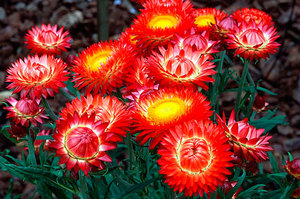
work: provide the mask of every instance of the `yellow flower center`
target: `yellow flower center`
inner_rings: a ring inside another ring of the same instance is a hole
[[[101,66],[101,64],[103,64],[107,63],[107,59],[108,60],[110,56],[112,51],[110,50],[104,50],[102,51],[101,51],[91,56],[88,56],[87,59],[87,65],[91,71],[98,71]]]
[[[175,98],[171,99],[163,99],[155,103],[148,108],[148,117],[153,121],[156,123],[166,123],[178,118],[178,117],[186,112],[187,106],[186,108],[186,103],[182,100],[178,98]]]
[[[216,23],[215,19],[213,15],[201,15],[197,17],[196,16],[195,23],[198,27],[207,27],[211,24],[215,24]]]
[[[171,15],[160,15],[152,18],[148,24],[149,27],[152,28],[160,28],[162,29],[175,27],[178,23],[178,19],[175,17]]]

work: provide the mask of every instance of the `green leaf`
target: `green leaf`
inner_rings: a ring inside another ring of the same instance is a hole
[[[261,87],[258,86],[256,89],[263,92],[267,93],[271,95],[278,95],[276,93],[272,92],[265,88]]]
[[[28,143],[28,147],[29,153],[28,158],[32,165],[37,165],[37,163],[35,155],[35,151],[32,138],[31,139],[30,130],[29,128],[27,136]]]
[[[230,190],[226,196],[226,199],[231,199],[233,196],[237,191],[242,184],[246,176],[246,173],[244,169],[242,175],[243,176],[240,176],[236,185]]]
[[[275,158],[271,152],[267,152],[269,157],[273,172],[274,173],[280,173],[280,172],[277,162]]]
[[[237,199],[239,199],[243,198],[248,197],[256,193],[267,192],[266,190],[256,190],[257,188],[265,186],[264,184],[259,184],[255,185],[239,193]]]

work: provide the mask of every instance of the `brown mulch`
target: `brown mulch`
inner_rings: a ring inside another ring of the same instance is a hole
[[[270,104],[268,107],[272,110],[278,108],[277,115],[286,115],[287,119],[290,124],[287,126],[279,126],[270,132],[273,137],[271,141],[275,156],[279,159],[283,153],[285,156],[289,150],[295,159],[300,157],[300,43],[300,1],[292,0],[242,0],[238,1],[228,0],[194,0],[195,7],[216,7],[230,13],[237,9],[245,7],[262,9],[273,17],[274,22],[280,36],[278,40],[282,45],[279,49],[278,53],[266,61],[261,61],[257,64],[250,67],[250,70],[253,75],[255,80],[262,79],[262,83],[260,85],[278,94],[277,96],[267,96],[267,100]],[[63,54],[64,60],[68,54],[75,55],[88,46],[98,41],[97,26],[97,11],[96,0],[25,0],[21,1],[15,0],[0,1],[0,102],[6,97],[12,94],[7,91],[5,82],[6,71],[10,64],[20,58],[26,57],[29,52],[25,47],[24,42],[24,35],[32,26],[51,23],[52,24],[58,24],[59,27],[63,26],[70,31],[73,41],[72,47],[68,52]],[[109,34],[111,39],[117,38],[120,33],[126,29],[135,17],[135,14],[130,13],[130,8],[126,5],[115,5],[113,0],[109,0]],[[14,193],[27,193],[31,194],[34,186],[14,178]],[[8,189],[10,176],[5,171],[0,171],[0,198],[3,198]],[[8,147],[17,154],[19,149],[12,144],[8,143],[2,137],[0,140],[0,151]],[[0,127],[7,123],[4,112],[1,105],[0,114]],[[224,105],[232,104],[234,99],[229,96],[223,100]],[[62,103],[52,99],[52,105],[58,108]],[[139,5],[131,1],[131,5],[138,11]]]

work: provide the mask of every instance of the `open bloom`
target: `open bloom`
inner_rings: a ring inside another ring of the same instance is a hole
[[[114,42],[103,42],[94,44],[79,54],[80,55],[73,60],[74,65],[72,69],[74,73],[74,80],[72,80],[76,82],[75,86],[81,89],[85,88],[85,93],[87,94],[93,91],[94,96],[100,91],[103,96],[106,93],[110,93],[116,89],[124,85],[129,66],[134,62],[135,56],[132,46],[122,42],[116,41]]]
[[[175,32],[180,35],[184,33],[185,30],[189,29],[192,25],[192,21],[189,16],[189,14],[183,11],[181,7],[159,7],[154,10],[144,10],[137,18],[132,26],[134,38],[137,42],[137,46],[141,48],[148,49],[146,53],[152,52],[150,50],[154,49],[158,46],[163,45],[167,45],[174,37]]]
[[[226,135],[229,139],[229,141],[233,148],[234,154],[242,159],[260,162],[264,160],[268,159],[267,151],[273,150],[268,141],[273,136],[263,135],[265,129],[257,129],[249,124],[247,118],[240,121],[235,121],[234,116],[234,112],[233,110],[226,126],[226,122],[225,115],[223,117],[223,121],[218,115],[218,123],[224,128]]]
[[[201,51],[193,51],[192,47],[187,47],[181,50],[179,46],[169,46],[167,50],[161,46],[159,49],[160,53],[153,52],[152,56],[148,58],[149,70],[149,77],[152,77],[154,81],[162,87],[166,87],[173,86],[182,85],[186,87],[192,87],[196,88],[199,86],[204,89],[208,91],[208,87],[204,82],[212,82],[215,80],[209,76],[216,73],[216,71],[212,69],[216,66],[208,60],[209,57],[205,55],[201,55]]]
[[[44,109],[44,108],[39,106],[39,101],[36,99],[23,98],[18,101],[12,97],[6,100],[13,106],[5,107],[3,108],[9,111],[8,115],[7,113],[7,118],[13,118],[11,119],[17,124],[25,125],[27,128],[31,122],[34,126],[37,126],[37,122],[42,123],[43,123],[42,118],[49,118],[43,113]]]
[[[90,93],[87,97],[83,97],[80,99],[74,99],[69,103],[66,104],[66,107],[61,110],[60,114],[63,120],[59,120],[58,122],[64,122],[65,119],[67,119],[68,115],[73,115],[76,113],[80,115],[86,114],[90,115],[95,114],[95,123],[100,121],[108,124],[104,131],[108,136],[110,141],[122,141],[122,137],[125,137],[131,123],[131,118],[129,112],[126,108],[121,101],[120,101],[115,97],[106,96],[104,99],[100,94],[93,97]]]
[[[273,18],[263,11],[256,9],[250,8],[252,9],[247,8],[243,8],[240,10],[236,10],[232,15],[232,16],[238,23],[242,23],[244,22],[248,23],[254,21],[257,25],[261,23],[271,25],[273,24],[272,19]]]
[[[230,162],[232,159],[230,150],[230,146],[227,142],[228,140],[224,134],[224,131],[213,123],[212,121],[206,120],[198,121],[193,120],[176,125],[170,131],[161,141],[161,147],[157,150],[161,157],[158,161],[158,163],[161,167],[159,173],[164,175],[166,183],[175,191],[184,192],[186,196],[190,196],[200,194],[202,197],[204,192],[209,193],[207,194],[214,192],[218,186],[223,184],[227,178],[226,176],[231,174],[227,168],[234,165]]]
[[[215,8],[198,8],[194,13],[194,26],[196,27],[197,31],[201,31],[200,32],[207,30],[205,31],[210,31],[212,25],[217,24],[228,15],[226,13]]]
[[[59,92],[59,87],[63,87],[67,86],[63,82],[68,80],[67,76],[69,73],[64,69],[68,66],[60,58],[56,59],[54,56],[44,55],[40,57],[38,55],[32,56],[29,55],[28,58],[23,59],[25,60],[20,59],[14,63],[12,63],[12,67],[7,70],[8,74],[5,82],[10,82],[12,83],[6,87],[10,89],[15,89],[12,93],[17,93],[21,92],[21,97],[23,98],[27,96],[31,98],[41,98],[42,95],[46,99],[48,94],[53,97],[55,92]]]
[[[104,162],[110,162],[112,161],[105,151],[110,150],[116,148],[116,144],[113,142],[107,141],[107,135],[103,132],[108,124],[100,122],[95,122],[95,114],[92,114],[89,118],[87,114],[79,116],[77,112],[72,115],[68,115],[66,119],[62,122],[58,122],[55,132],[53,136],[54,140],[49,146],[56,149],[56,156],[62,157],[58,163],[62,164],[66,163],[68,171],[69,170],[73,169],[76,174],[79,170],[83,171],[86,176],[89,172],[94,166],[100,169],[105,169],[105,165]]]
[[[151,95],[146,95],[139,100],[135,105],[135,109],[133,112],[133,117],[135,120],[134,126],[136,127],[135,132],[140,132],[136,138],[138,142],[141,142],[141,145],[145,144],[150,138],[151,140],[149,149],[153,149],[160,141],[168,129],[172,127],[176,124],[191,119],[207,119],[211,116],[212,112],[210,109],[211,108],[208,101],[206,101],[206,97],[200,93],[196,90],[192,89],[186,89],[177,87],[169,89],[161,89],[157,91],[156,90],[151,92]]]
[[[57,25],[56,25],[52,27],[50,24],[46,25],[42,24],[41,28],[37,27],[38,26],[31,28],[33,29],[29,30],[25,37],[26,41],[25,40],[25,44],[27,44],[27,48],[30,49],[32,53],[45,54],[56,54],[60,55],[62,51],[66,51],[66,48],[70,48],[71,44],[70,46],[71,37],[68,36],[69,32],[67,31],[63,32],[63,26],[61,29],[57,30]]]
[[[277,33],[275,28],[266,24],[261,23],[257,25],[257,24],[253,22],[251,23],[242,23],[234,28],[232,32],[228,34],[229,39],[225,40],[229,43],[228,49],[235,49],[234,57],[238,55],[246,59],[250,59],[250,60],[263,58],[264,59],[268,58],[270,54],[276,54],[277,49],[280,44],[274,41],[280,36],[275,34]]]
[[[297,158],[291,161],[288,160],[286,166],[285,164],[284,168],[286,171],[288,173],[298,180],[300,180],[300,158]]]

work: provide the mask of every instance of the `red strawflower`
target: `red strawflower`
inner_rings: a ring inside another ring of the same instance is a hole
[[[208,90],[208,86],[204,82],[214,82],[213,78],[208,76],[213,75],[217,72],[212,69],[216,66],[213,63],[209,61],[209,56],[203,55],[201,57],[201,51],[193,51],[192,47],[187,47],[181,50],[178,45],[173,47],[169,45],[168,49],[161,47],[159,49],[160,53],[153,52],[153,55],[148,58],[148,62],[149,76],[157,83],[162,87],[179,86],[192,87],[197,88],[198,85],[205,90]]]
[[[103,42],[91,45],[90,47],[80,53],[78,58],[77,56],[74,61],[74,66],[71,70],[75,73],[74,75],[75,87],[81,89],[85,88],[85,94],[89,94],[92,90],[94,96],[100,91],[103,95],[106,93],[110,93],[116,89],[124,85],[125,78],[128,72],[128,67],[134,62],[135,56],[132,46],[122,42],[118,41],[111,42]]]
[[[223,45],[227,48],[227,44],[224,40],[228,38],[228,33],[234,32],[233,31],[236,26],[237,26],[237,22],[236,21],[232,16],[230,16],[223,18],[218,24],[214,24],[212,25],[212,29],[211,33],[212,37],[216,40],[220,40]]]
[[[153,149],[160,141],[163,136],[167,130],[174,126],[174,125],[190,119],[207,119],[211,116],[212,112],[210,109],[211,108],[208,101],[206,101],[206,97],[196,90],[176,87],[175,88],[155,90],[150,93],[146,93],[139,101],[135,103],[135,110],[133,113],[133,117],[135,120],[134,126],[136,127],[135,132],[141,132],[137,135],[136,140],[142,145],[146,143],[151,138],[149,149]]]
[[[7,74],[6,82],[10,82],[12,83],[6,87],[10,89],[15,89],[12,93],[17,93],[21,92],[22,99],[28,95],[31,98],[41,98],[42,95],[46,99],[48,94],[53,97],[55,92],[59,92],[59,88],[67,86],[63,82],[68,80],[67,74],[68,76],[69,72],[64,69],[68,66],[60,58],[56,59],[54,56],[44,55],[40,57],[38,55],[32,56],[29,55],[26,59],[25,57],[24,60],[20,59],[14,63],[12,63],[12,67],[7,70],[8,76]]]
[[[244,22],[249,23],[253,21],[257,24],[257,25],[261,23],[269,25],[273,25],[274,24],[272,21],[272,17],[263,11],[256,9],[250,8],[252,9],[247,8],[243,8],[240,10],[236,10],[232,15],[232,16],[238,23],[242,23]]]
[[[298,180],[300,180],[300,158],[297,158],[291,161],[290,162],[289,160],[285,162],[287,163],[284,167],[284,168],[286,171],[288,173]]]
[[[7,131],[10,133],[10,137],[15,138],[18,142],[21,138],[25,137],[28,132],[28,130],[26,126],[22,125],[19,123],[17,124],[12,122],[11,125],[10,129]]]
[[[228,195],[228,193],[237,183],[237,181],[235,181],[229,182],[227,178],[226,180],[221,186],[221,187],[223,190],[226,196],[227,193]],[[231,199],[234,199],[238,197],[238,193],[241,192],[242,188],[243,187],[239,187],[239,188],[234,194]],[[221,198],[218,194],[217,199],[221,199]]]
[[[121,101],[114,97],[107,96],[104,98],[100,95],[93,96],[89,94],[86,98],[82,97],[81,99],[74,99],[69,103],[66,104],[66,107],[61,110],[60,114],[63,120],[59,120],[58,122],[64,122],[65,119],[67,119],[68,115],[73,115],[76,113],[80,116],[86,114],[90,115],[95,114],[95,122],[101,121],[108,124],[104,131],[108,136],[109,141],[122,141],[122,137],[126,137],[128,129],[131,124],[131,119],[129,111],[128,112],[126,108]]]
[[[36,99],[22,98],[18,101],[12,97],[8,98],[10,99],[5,99],[13,106],[5,107],[3,108],[9,111],[8,115],[7,113],[7,118],[12,118],[12,119],[15,124],[18,124],[25,125],[27,128],[31,122],[34,126],[37,126],[37,122],[42,123],[43,123],[42,118],[49,118],[43,113],[44,109],[44,108],[39,106],[39,100]]]
[[[66,51],[66,48],[70,48],[70,41],[73,39],[67,35],[70,33],[67,31],[63,32],[63,26],[61,29],[57,30],[57,25],[56,25],[52,27],[50,24],[46,25],[42,24],[41,28],[37,27],[37,26],[32,28],[31,30],[28,30],[28,32],[25,36],[26,41],[25,42],[27,48],[30,49],[32,53],[45,54],[56,54],[61,55],[61,51]]]
[[[105,128],[107,127],[107,123],[95,122],[95,114],[92,114],[89,118],[87,114],[80,115],[76,112],[72,115],[68,114],[67,118],[57,124],[54,135],[53,136],[54,140],[49,146],[56,149],[56,155],[61,157],[59,163],[62,164],[66,163],[68,171],[69,170],[73,169],[76,174],[81,169],[87,176],[92,167],[96,167],[102,170],[106,168],[104,161],[108,162],[112,161],[105,151],[110,150],[116,148],[116,144],[107,140],[108,138],[107,134],[104,133]]]
[[[235,49],[234,57],[235,56],[239,55],[245,59],[250,59],[250,60],[263,58],[264,59],[268,58],[270,54],[276,54],[277,49],[280,44],[274,41],[279,37],[277,33],[275,28],[266,24],[261,23],[257,25],[257,24],[253,22],[251,23],[242,23],[238,26],[236,26],[232,32],[228,34],[228,39],[226,40],[229,44],[228,49]]]
[[[291,198],[295,199],[299,199],[300,197],[300,187],[298,187],[298,188],[294,190],[295,191],[291,194]]]
[[[182,7],[158,7],[157,9],[151,10],[144,10],[137,18],[132,26],[133,32],[131,33],[135,36],[134,39],[137,40],[137,47],[144,49],[145,53],[146,54],[152,51],[151,50],[156,48],[157,46],[166,45],[174,38],[175,33],[180,35],[184,33],[184,31],[189,29],[192,25],[192,21],[190,16],[186,12],[182,10]]]
[[[205,31],[210,31],[212,26],[212,25],[217,24],[221,21],[226,17],[227,17],[227,13],[226,13],[223,11],[218,10],[215,8],[200,8],[195,11],[193,15],[194,15],[194,25],[197,30],[197,31],[201,32],[207,30]]]
[[[268,134],[262,135],[264,133],[264,129],[257,129],[249,124],[247,118],[236,122],[234,118],[235,114],[234,110],[233,110],[228,121],[228,124],[226,125],[225,115],[223,115],[223,120],[217,115],[218,123],[224,128],[226,135],[229,139],[229,141],[233,148],[234,154],[240,158],[245,160],[261,162],[263,160],[268,159],[267,151],[273,150],[268,141],[273,136],[268,136]]]
[[[171,0],[173,1],[167,0],[148,0],[143,2],[142,1],[142,5],[147,11],[150,10],[155,10],[161,8],[182,9],[181,10],[188,14],[192,13],[193,9],[193,6],[190,0],[185,1],[181,0]]]
[[[158,154],[162,156],[157,162],[161,167],[159,173],[164,175],[166,183],[172,188],[180,193],[184,190],[185,196],[190,196],[200,194],[202,197],[204,192],[208,194],[214,192],[218,186],[223,184],[227,178],[226,176],[231,174],[227,168],[234,165],[230,162],[232,159],[232,152],[230,152],[230,146],[227,142],[228,140],[225,135],[223,130],[214,124],[209,120],[196,121],[195,119],[190,121],[181,123],[170,129],[168,134],[161,140],[161,146],[158,150]]]

